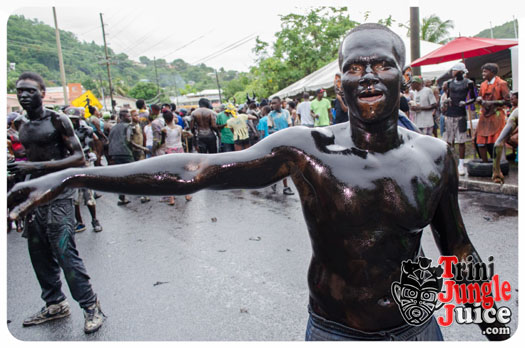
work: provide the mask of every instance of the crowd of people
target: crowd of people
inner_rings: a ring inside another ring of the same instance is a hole
[[[71,120],[83,147],[87,166],[97,166],[129,163],[160,155],[186,152],[213,153],[244,150],[277,131],[293,126],[323,127],[348,121],[348,110],[341,89],[341,73],[335,76],[334,86],[335,98],[331,100],[327,98],[325,89],[318,89],[312,97],[307,91],[298,98],[281,99],[277,96],[259,101],[246,95],[246,103],[238,105],[233,103],[221,104],[214,108],[208,99],[202,98],[198,103],[198,108],[178,109],[175,104],[146,104],[144,100],[138,99],[134,108],[122,107],[116,116],[90,105],[85,108],[68,106],[61,109]],[[451,68],[452,78],[444,82],[440,89],[435,80],[423,79],[419,76],[411,76],[410,69],[404,69],[405,84],[400,97],[400,125],[429,136],[440,137],[453,147],[458,144],[458,175],[465,175],[465,143],[471,138],[483,162],[488,162],[488,156],[493,157],[493,147],[506,122],[507,116],[517,111],[518,91],[509,92],[506,81],[497,76],[498,64],[489,63],[482,66],[484,81],[478,89],[467,76],[468,71],[463,63],[458,63]],[[8,161],[26,161],[24,148],[18,138],[18,129],[26,117],[13,111],[8,116]],[[91,213],[93,229],[97,232],[102,231],[102,227],[96,217],[96,200],[101,194],[82,189],[78,193],[75,203],[77,220],[75,231],[82,233],[86,228],[79,211],[79,204],[83,200]],[[515,150],[517,146],[517,126],[508,143]],[[283,195],[294,195],[285,178],[283,184]],[[131,201],[123,195],[119,195],[118,205],[126,205]],[[174,205],[175,198],[171,196],[166,199],[169,205]],[[10,176],[11,183],[26,179]],[[139,199],[144,203],[151,201],[150,197],[143,196]],[[468,131],[473,119],[476,126]],[[22,223],[17,222],[17,229],[21,231]],[[185,195],[186,201],[191,200],[191,195]],[[271,188],[276,192],[275,183]]]
[[[468,71],[464,63],[457,63],[451,69],[452,78],[444,82],[440,89],[435,80],[423,79],[419,76],[410,76],[410,69],[405,69],[406,82],[409,82],[402,92],[400,102],[400,108],[415,124],[421,133],[435,137],[439,136],[451,146],[458,144],[458,175],[466,175],[465,160],[465,144],[470,138],[476,148],[477,153],[483,162],[489,162],[489,156],[494,159],[494,145],[506,124],[508,117],[517,109],[518,91],[509,91],[507,82],[498,76],[499,66],[494,63],[488,63],[482,66],[482,76],[484,80],[478,88],[473,81],[468,78]],[[516,151],[517,142],[508,144]],[[512,136],[517,139],[517,127]]]

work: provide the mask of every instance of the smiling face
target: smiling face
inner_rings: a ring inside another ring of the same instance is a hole
[[[16,87],[17,93],[17,97],[21,106],[27,111],[30,112],[36,110],[42,106],[42,102],[46,92],[41,90],[37,82],[30,79],[25,79],[17,82]]]
[[[350,115],[357,118],[366,123],[371,123],[383,120],[394,114],[397,118],[397,110],[399,106],[399,98],[402,79],[400,60],[394,46],[392,36],[383,30],[374,29],[357,31],[346,37],[342,45],[340,60],[342,75],[342,85],[346,101],[351,111]]]
[[[482,78],[485,80],[489,81],[496,75],[493,72],[487,69],[483,69],[482,72]]]

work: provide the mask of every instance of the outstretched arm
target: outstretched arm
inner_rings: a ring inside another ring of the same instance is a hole
[[[505,150],[505,143],[512,133],[518,126],[518,111],[516,108],[513,112],[509,118],[506,125],[500,134],[494,145],[494,150],[496,154],[493,163],[493,171],[492,180],[496,183],[504,184],[504,176],[501,171],[500,164],[501,159],[502,155]]]
[[[178,154],[166,155],[128,164],[104,167],[69,169],[16,185],[8,194],[8,205],[11,220],[25,214],[29,209],[53,199],[66,187],[83,187],[102,191],[141,195],[186,195],[202,189],[215,189],[258,188],[267,186],[290,175],[294,162],[295,153],[289,145],[289,139],[298,139],[297,131],[292,128],[264,140],[244,151],[215,154]]]
[[[441,254],[445,256],[456,256],[460,262],[466,262],[470,255],[473,263],[483,262],[475,249],[468,236],[463,222],[458,202],[458,176],[454,158],[449,147],[448,151],[444,182],[445,188],[439,201],[438,206],[431,223],[433,235]],[[480,323],[479,326],[489,340],[504,340],[510,337],[509,335],[500,334],[502,335],[485,334],[487,328],[504,327],[505,325],[496,321],[492,324],[484,323]],[[473,306],[467,303],[466,306]],[[492,306],[496,309],[496,305]],[[468,282],[464,280],[461,282]]]

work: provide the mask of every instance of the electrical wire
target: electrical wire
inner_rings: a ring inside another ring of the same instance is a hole
[[[204,62],[217,57],[223,54],[224,53],[231,51],[231,50],[244,44],[256,37],[256,33],[253,33],[229,45],[218,50],[213,53],[198,60],[193,63],[192,64],[192,65],[196,65],[201,64]]]
[[[181,46],[172,51],[165,55],[159,58],[164,58],[184,48],[201,39],[205,37],[209,32],[208,32],[196,38]],[[213,31],[212,29],[210,32]]]

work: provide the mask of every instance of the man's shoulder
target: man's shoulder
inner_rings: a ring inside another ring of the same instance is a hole
[[[69,120],[69,118],[66,114],[57,112],[57,111],[45,108],[44,109],[44,118],[50,118],[53,120]]]
[[[398,132],[403,138],[405,145],[411,145],[414,149],[422,151],[426,151],[430,152],[434,154],[446,155],[448,146],[447,143],[440,139],[434,137],[411,131],[402,127],[398,127]]]

